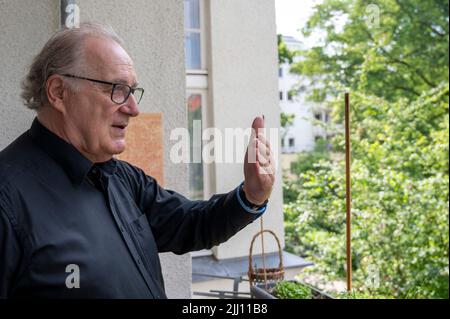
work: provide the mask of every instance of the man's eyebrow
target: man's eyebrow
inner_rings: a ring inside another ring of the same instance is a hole
[[[117,78],[112,80],[112,83],[122,84],[129,85],[128,83],[129,82],[123,79]],[[133,87],[136,87],[140,84],[137,81],[135,82],[131,85],[129,86]]]

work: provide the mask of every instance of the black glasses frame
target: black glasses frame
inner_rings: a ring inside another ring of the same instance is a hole
[[[111,96],[111,100],[116,104],[122,104],[126,102],[131,94],[135,95],[135,91],[141,92],[141,96],[137,102],[138,105],[142,99],[144,93],[144,89],[142,88],[134,88],[126,84],[120,83],[116,83],[99,80],[74,75],[70,74],[61,74],[62,76],[79,79],[86,80],[97,83],[109,85],[112,85]],[[121,102],[114,101],[113,97],[115,88],[120,85],[128,88],[128,95],[124,98],[125,99]]]

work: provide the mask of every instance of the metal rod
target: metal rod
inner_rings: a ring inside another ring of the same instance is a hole
[[[349,98],[349,94],[347,91],[345,94],[345,134],[346,156],[346,240],[347,274],[347,290],[350,292],[352,289],[352,264],[351,241],[351,186],[350,171],[351,161],[350,154],[351,156],[350,133],[350,119]]]

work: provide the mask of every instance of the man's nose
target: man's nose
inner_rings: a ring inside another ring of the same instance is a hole
[[[125,113],[130,116],[133,117],[134,117],[138,116],[140,112],[135,98],[133,94],[130,94],[130,95],[126,102],[120,107],[121,112]]]

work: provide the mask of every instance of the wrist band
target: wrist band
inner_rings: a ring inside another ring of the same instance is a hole
[[[248,201],[249,200],[245,197],[245,193],[242,189],[244,182],[243,182],[237,187],[236,191],[238,200],[241,205],[247,212],[260,214],[264,212],[267,208],[268,200],[267,200],[261,205],[256,205]]]

